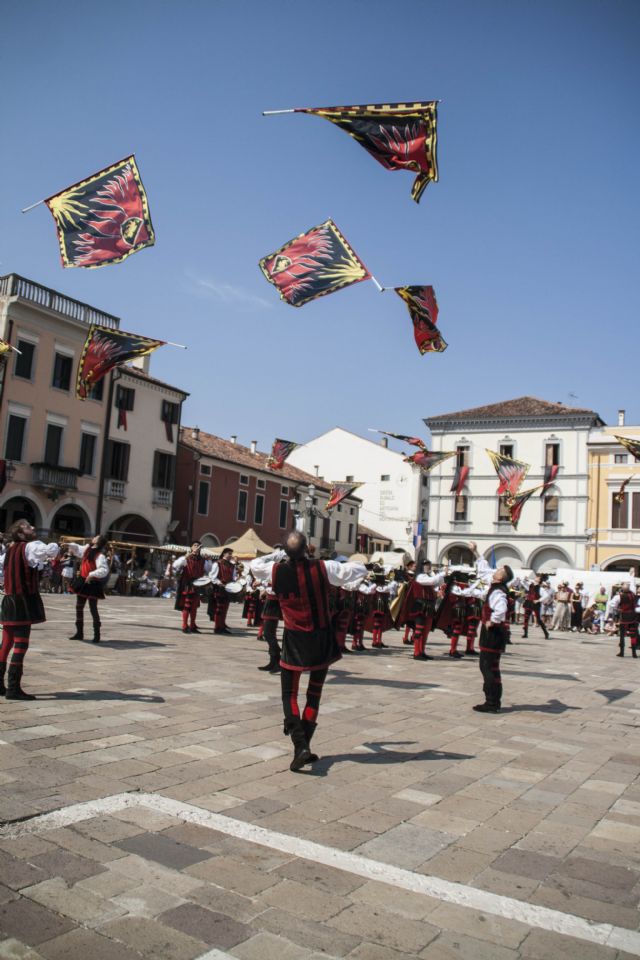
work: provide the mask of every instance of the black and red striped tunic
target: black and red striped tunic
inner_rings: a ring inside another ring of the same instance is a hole
[[[283,643],[281,666],[286,669],[301,671],[321,669],[340,659],[341,654],[333,634],[329,604],[329,581],[324,561],[306,558],[299,560],[288,560],[274,565],[272,576],[273,591],[279,600],[284,622]]]
[[[0,609],[0,620],[8,626],[28,625],[44,622],[46,618],[44,608],[39,590],[39,577],[37,569],[28,564],[26,556],[26,542],[9,543],[4,560],[4,586],[5,592]]]

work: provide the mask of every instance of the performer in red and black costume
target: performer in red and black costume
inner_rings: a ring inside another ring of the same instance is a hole
[[[366,576],[366,569],[363,564],[310,559],[307,552],[307,540],[303,533],[293,530],[287,537],[284,550],[254,560],[250,566],[254,575],[270,581],[281,606],[284,622],[283,642],[281,660],[281,685],[285,730],[291,737],[294,748],[294,756],[289,769],[296,771],[319,758],[310,751],[309,744],[317,725],[317,718],[324,682],[330,665],[341,657],[331,626],[331,616],[329,606],[329,584],[340,585]],[[310,672],[305,706],[301,717],[297,699],[301,672]]]
[[[57,544],[46,544],[35,539],[36,533],[34,527],[25,520],[19,520],[12,525],[5,534],[7,549],[2,558],[4,570],[4,594],[0,610],[0,619],[3,625],[2,642],[0,649],[0,693],[13,700],[34,700],[35,696],[27,694],[21,688],[24,659],[29,645],[31,625],[46,621],[44,608],[39,591],[39,580],[38,571],[46,562],[54,559],[59,551]],[[13,649],[11,660],[7,666],[9,655]],[[5,672],[7,672],[7,683],[5,688]]]
[[[431,561],[424,560],[422,572],[414,576],[404,594],[396,622],[397,627],[407,625],[413,628],[413,642],[414,646],[413,659],[422,661],[432,659],[425,651],[428,636],[433,626],[433,622],[436,611],[437,589],[444,581],[445,573],[433,574]]]
[[[388,581],[383,569],[378,565],[374,565],[371,582],[369,586],[368,597],[368,608],[364,623],[364,629],[372,633],[372,648],[382,648],[386,647],[382,639],[384,633],[394,624],[389,610],[390,597],[394,595],[395,587],[392,581]]]
[[[65,553],[81,560],[79,574],[72,582],[71,589],[76,596],[76,633],[69,639],[76,640],[84,640],[84,608],[88,601],[93,624],[93,644],[101,641],[101,622],[98,609],[98,601],[105,599],[104,584],[109,576],[110,568],[105,552],[108,542],[107,536],[97,534],[86,546],[71,542],[65,546]]]
[[[541,607],[541,589],[542,577],[538,576],[535,581],[528,584],[523,605],[524,612],[523,631],[522,638],[528,638],[528,632],[529,620],[533,617],[538,626],[542,629],[545,639],[549,639],[549,633],[541,617],[540,611]]]
[[[260,627],[261,623],[262,600],[261,597],[261,584],[249,573],[249,579],[243,607],[242,616],[246,621],[247,627],[256,626]]]
[[[336,641],[342,653],[352,653],[346,644],[347,635],[353,614],[353,602],[354,596],[353,591],[348,591],[342,587],[331,586],[332,612],[332,622]]]
[[[278,622],[283,616],[278,598],[274,592],[270,580],[264,584],[264,599],[262,609],[262,621],[259,636],[268,643],[269,663],[257,669],[274,674],[280,672],[280,660],[281,652],[277,637]]]
[[[217,560],[212,564],[210,579],[214,586],[214,591],[208,606],[208,616],[214,623],[214,634],[225,635],[231,635],[232,631],[227,627],[226,618],[230,601],[225,586],[236,579],[236,569],[233,560],[233,549],[226,547],[222,552]]]
[[[201,541],[194,541],[189,553],[178,558],[172,565],[173,571],[178,577],[176,590],[175,609],[182,611],[182,633],[201,633],[196,624],[197,611],[200,605],[200,596],[194,581],[202,578],[211,568],[211,563],[201,556]]]
[[[486,561],[481,556],[478,561],[478,572],[485,580],[491,575],[491,582],[483,609],[483,624],[480,637],[480,657],[479,664],[483,679],[483,689],[486,702],[473,706],[474,711],[488,713],[499,713],[501,708],[502,686],[500,667],[500,660],[507,641],[506,620],[508,614],[507,585],[513,578],[513,570],[506,565],[492,572]]]
[[[619,652],[617,656],[624,657],[625,645],[625,638],[629,638],[632,656],[637,659],[638,627],[638,622],[636,614],[636,603],[637,599],[634,589],[634,582],[622,583],[618,596],[619,600],[617,606],[619,617]]]

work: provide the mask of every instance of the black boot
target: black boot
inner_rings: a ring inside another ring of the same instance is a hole
[[[301,719],[302,727],[307,739],[307,743],[310,744],[316,729],[317,725],[316,723],[309,720]],[[320,758],[315,753],[311,752],[309,762],[315,762]]]
[[[11,700],[26,700],[31,701],[37,698],[33,695],[26,694],[21,687],[21,681],[23,670],[22,664],[11,664],[8,669],[7,678],[7,684],[5,698]]]
[[[637,658],[637,650],[635,645],[632,645],[631,649],[632,655],[633,658]]]
[[[279,658],[275,657],[270,657],[269,661],[266,665],[256,668],[262,672],[276,673],[280,672]]]
[[[101,638],[101,625],[94,625],[94,633],[92,643],[99,643]]]
[[[4,682],[5,673],[6,669],[6,663],[2,663],[0,666],[0,696],[4,696],[6,693],[6,688]]]
[[[83,625],[83,621],[76,621],[76,633],[68,639],[72,640],[84,640]]]
[[[290,735],[294,748],[294,756],[289,769],[294,772],[299,770],[306,764],[310,762],[312,755],[310,751],[308,742],[299,717],[291,717],[285,724],[285,731]]]
[[[620,657],[624,657],[625,643],[623,638],[621,638],[619,642],[619,652],[616,656]]]

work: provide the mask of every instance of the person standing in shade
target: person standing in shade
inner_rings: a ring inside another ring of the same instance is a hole
[[[68,543],[65,549],[68,554],[80,560],[79,574],[72,583],[72,591],[76,596],[76,633],[69,639],[84,640],[84,607],[88,601],[93,624],[93,644],[101,641],[101,622],[98,610],[98,601],[105,599],[104,585],[109,575],[110,570],[105,551],[108,541],[105,535],[95,535],[87,546],[82,546],[76,543]]]
[[[0,694],[11,700],[36,700],[35,696],[25,693],[21,687],[24,659],[28,650],[32,625],[47,620],[39,590],[39,569],[59,554],[58,544],[47,544],[37,540],[35,528],[27,521],[23,519],[14,523],[6,532],[7,548],[2,558],[5,592],[0,609],[0,618],[3,627],[0,651]],[[6,688],[4,683],[5,671],[7,678]]]
[[[329,666],[342,656],[332,631],[329,601],[329,585],[340,586],[366,576],[367,572],[364,564],[312,559],[308,556],[306,536],[300,531],[292,531],[286,538],[284,550],[251,561],[251,571],[257,578],[271,582],[273,592],[280,602],[284,623],[281,660],[281,686],[285,733],[290,735],[295,750],[289,769],[296,771],[319,758],[310,751],[309,744],[315,732],[321,697]],[[305,706],[301,716],[298,702],[300,677],[303,672],[310,673]]]
[[[492,578],[483,609],[483,624],[480,637],[480,654],[479,665],[483,678],[483,689],[486,702],[473,706],[474,711],[486,713],[500,713],[503,687],[500,669],[500,660],[508,638],[508,630],[506,622],[508,613],[508,594],[507,585],[514,577],[512,569],[506,564],[493,572],[483,557],[478,557],[478,575],[484,580]]]

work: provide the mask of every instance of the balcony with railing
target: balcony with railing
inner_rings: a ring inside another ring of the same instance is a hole
[[[94,324],[111,328],[119,328],[120,321],[118,317],[96,309],[90,305],[76,300],[44,286],[15,274],[10,274],[0,277],[0,296],[15,296],[87,325]]]
[[[169,489],[154,487],[152,495],[152,504],[155,506],[159,506],[167,508],[172,508],[173,491]]]
[[[114,479],[106,479],[104,482],[104,497],[110,499],[122,500],[126,499],[126,494],[127,482],[125,481]]]
[[[322,536],[320,539],[320,549],[332,551],[335,550],[336,544],[336,540],[332,538]]]
[[[63,492],[77,489],[77,479],[78,471],[74,468],[68,468],[41,463],[31,463],[32,473],[32,481],[33,485],[51,490]]]

